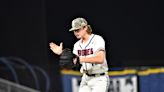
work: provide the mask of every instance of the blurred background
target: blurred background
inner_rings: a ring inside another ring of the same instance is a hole
[[[77,41],[73,34],[68,31],[71,27],[71,22],[74,18],[78,17],[82,17],[86,18],[93,29],[93,33],[101,35],[105,39],[106,45],[107,56],[108,64],[110,68],[111,72],[111,79],[113,75],[114,76],[128,75],[128,79],[130,74],[137,76],[134,78],[136,85],[132,91],[122,91],[115,88],[110,88],[110,92],[163,92],[159,85],[164,85],[159,82],[164,80],[163,74],[164,58],[164,44],[163,42],[164,38],[163,34],[164,26],[164,18],[163,5],[162,1],[158,0],[139,0],[135,1],[127,0],[80,0],[82,1],[74,0],[2,0],[0,3],[0,25],[1,23],[0,32],[0,79],[2,79],[0,82],[0,92],[18,92],[17,86],[12,85],[19,85],[19,92],[76,92],[77,88],[71,83],[67,85],[66,84],[69,75],[75,77],[74,81],[78,83],[80,74],[75,71],[71,72],[68,70],[61,73],[61,69],[58,63],[58,56],[52,53],[49,48],[49,43],[54,42],[58,44],[63,41],[64,45],[64,48],[73,48],[73,44]],[[142,78],[146,76],[148,79],[150,74],[155,74],[153,78],[157,83],[148,82],[142,81]],[[144,83],[149,84],[155,84],[150,87],[154,89],[151,89],[143,85]],[[135,71],[129,72],[124,73],[129,69]],[[116,72],[119,74],[112,74],[112,72]],[[111,84],[115,82],[114,78]],[[10,88],[6,87],[10,84]],[[4,91],[10,89],[12,91]],[[69,85],[73,86],[65,87]],[[131,77],[133,81],[133,76]]]

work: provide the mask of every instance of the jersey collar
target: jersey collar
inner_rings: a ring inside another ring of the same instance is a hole
[[[81,39],[79,44],[82,49],[83,47],[83,49],[87,47],[90,43],[94,36],[94,34],[91,34],[87,42],[86,43],[82,43],[82,39]]]

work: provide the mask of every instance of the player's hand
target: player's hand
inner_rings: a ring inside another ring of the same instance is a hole
[[[63,43],[61,41],[60,46],[59,46],[54,43],[52,41],[49,45],[51,50],[56,54],[59,55],[62,53],[63,49]]]

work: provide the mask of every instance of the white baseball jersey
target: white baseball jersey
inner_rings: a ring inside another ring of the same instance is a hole
[[[91,34],[88,41],[86,43],[82,43],[82,39],[81,39],[74,44],[74,46],[73,53],[78,56],[81,57],[94,57],[98,51],[103,50],[104,50],[105,53],[105,43],[104,39],[100,36],[95,34]],[[81,73],[84,73],[84,70],[88,72],[90,74],[103,73],[108,71],[108,67],[106,59],[106,55],[104,58],[104,60],[103,64],[99,64],[87,63],[82,63],[82,66],[80,70]]]

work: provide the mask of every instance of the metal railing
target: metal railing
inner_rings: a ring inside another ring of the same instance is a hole
[[[41,91],[44,92],[49,92],[50,90],[50,79],[46,71],[40,67],[38,66],[33,66],[28,63],[24,60],[18,57],[0,57],[0,62],[1,66],[4,66],[0,68],[2,68],[3,71],[3,68],[9,71],[9,75],[11,75],[11,78],[10,78],[6,80],[5,80],[6,78],[3,79],[4,75],[0,81],[0,92],[37,92]],[[19,77],[20,73],[18,71],[30,72],[29,73],[31,77],[29,78],[33,79],[31,81],[32,84],[30,84],[31,87],[29,87],[29,85],[29,84],[22,81],[20,81]],[[42,83],[38,80],[42,78],[43,78],[42,81],[43,83],[44,81],[44,86],[43,84],[39,84]],[[22,86],[21,85],[22,83],[21,82],[23,82],[23,84],[27,84],[28,86],[28,87],[26,85]],[[26,91],[27,88],[29,88],[30,89]],[[19,88],[22,87],[24,88]],[[29,90],[32,89],[34,90]],[[12,83],[11,81],[12,79]],[[38,91],[36,90],[40,90]],[[39,74],[41,75],[38,75]],[[5,82],[7,83],[4,83]]]
[[[0,92],[41,92],[39,91],[38,91],[28,87],[14,83],[7,80],[1,79],[0,77]]]

